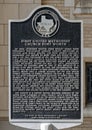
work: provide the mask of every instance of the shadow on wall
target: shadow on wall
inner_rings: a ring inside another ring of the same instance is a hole
[[[12,125],[7,121],[0,121],[0,130],[31,130],[29,129],[23,128]],[[56,127],[52,126],[52,130],[58,130]]]
[[[0,130],[27,130],[29,129],[19,127],[12,125],[7,121],[0,121]]]
[[[31,130],[29,129],[23,128],[16,126],[12,125],[7,121],[0,121],[0,130]],[[58,130],[56,127],[52,126],[52,130]]]

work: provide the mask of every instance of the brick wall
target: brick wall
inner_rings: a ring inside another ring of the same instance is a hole
[[[65,18],[70,18],[70,8],[68,7],[65,8],[64,5],[64,0],[42,0],[42,5],[50,5],[56,7],[61,13]]]
[[[83,124],[77,127],[76,127],[65,129],[62,130],[92,130],[92,118],[84,118]]]
[[[28,17],[28,16],[32,10],[36,7],[41,4],[41,0],[0,0],[0,117],[8,117],[8,20],[11,19],[22,19]]]
[[[65,18],[70,19],[79,19],[83,20],[84,24],[83,29],[84,27],[84,47],[92,47],[92,15],[90,14],[78,14],[73,11],[75,11],[75,7],[78,3],[79,0],[75,0],[75,4],[73,8],[73,6],[65,6],[64,1],[64,0],[28,0],[0,0],[0,120],[2,120],[5,118],[3,117],[8,117],[8,20],[11,19],[22,19],[28,16],[32,10],[36,7],[41,4],[45,5],[51,5],[57,8]],[[68,130],[92,130],[92,118],[90,117],[85,117],[84,120],[83,124],[78,127],[67,129]],[[90,58],[85,57],[88,59]]]
[[[84,47],[88,47],[88,48],[92,47],[92,23],[88,24],[89,23],[85,23],[84,26]]]

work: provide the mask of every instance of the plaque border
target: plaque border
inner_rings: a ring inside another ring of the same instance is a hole
[[[83,121],[83,21],[81,20],[69,20],[63,17],[61,13],[60,14],[59,10],[52,6],[46,5],[42,5],[37,7],[29,14],[29,16],[27,18],[19,20],[13,19],[15,20],[9,20],[8,25],[8,66],[9,64],[8,68],[8,72],[9,88],[9,122],[14,123],[82,123]],[[81,27],[81,90],[80,88],[81,92],[81,118],[79,119],[65,119],[67,120],[63,119],[65,120],[61,119],[41,119],[43,120],[37,119],[11,119],[11,23],[14,22],[24,22],[28,20],[37,9],[40,9],[44,7],[48,7],[53,9],[58,13],[61,18],[67,22],[72,23],[80,23]]]

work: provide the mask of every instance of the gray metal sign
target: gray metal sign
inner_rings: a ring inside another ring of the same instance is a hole
[[[82,61],[82,47],[83,49],[82,40],[82,21],[69,21],[63,18],[59,12],[55,8],[48,6],[43,6],[36,9],[27,19],[23,20],[10,20],[9,25],[9,71],[10,102],[10,116],[9,114],[10,121],[29,122],[81,122],[82,120],[82,80],[82,70],[83,66]]]

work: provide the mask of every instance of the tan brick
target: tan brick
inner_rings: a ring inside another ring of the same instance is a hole
[[[62,129],[65,130],[72,130],[72,128],[68,128],[66,129]]]
[[[8,65],[8,47],[6,46],[0,46],[0,65]]]
[[[92,130],[92,127],[88,128],[82,128],[82,130]]]
[[[18,19],[18,5],[16,4],[5,4],[4,7],[4,22],[7,23],[9,19]]]
[[[82,130],[82,128],[75,127],[73,128],[71,129],[73,130]]]
[[[86,62],[92,62],[92,57],[85,57],[82,59]]]
[[[84,46],[87,47],[92,47],[92,28],[91,30],[92,26],[92,22],[91,24],[86,23],[85,25],[84,23]]]
[[[3,25],[0,25],[0,45],[3,44],[4,40],[4,36]]]
[[[50,3],[49,6],[55,6],[53,7],[57,8],[57,4],[55,3]],[[45,3],[45,5],[46,5],[46,4]]]
[[[8,67],[5,67],[5,86],[8,86]]]
[[[4,121],[8,119],[6,119],[9,115],[8,114],[8,110],[6,110],[2,111],[4,110],[0,111],[0,120],[2,121],[3,120]]]
[[[34,3],[38,3],[41,4],[41,0],[34,0]]]
[[[65,129],[62,130],[72,130],[72,127],[69,128]]]
[[[4,0],[5,3],[33,3],[34,0]]]
[[[57,3],[62,4],[62,0],[44,0],[43,3],[44,4],[48,4],[49,6],[50,3],[54,3],[59,4]]]
[[[0,110],[7,110],[8,108],[8,87],[0,87]]]
[[[0,0],[0,3],[3,3],[4,1],[5,0]]]
[[[4,13],[3,8],[4,4],[0,4],[0,23],[4,23]]]
[[[86,117],[85,119],[84,117],[84,122],[92,121],[92,118],[88,117]]]
[[[4,67],[0,67],[0,86],[3,86],[4,84]]]
[[[18,4],[0,4],[0,23],[7,24],[9,19],[18,19]]]
[[[4,42],[6,44],[8,44],[8,25],[4,25],[4,37],[5,35]]]
[[[64,6],[69,7],[73,7],[74,5],[75,0],[67,0],[69,1],[65,0],[64,1]]]
[[[29,15],[33,10],[34,9],[41,4],[20,4],[19,13],[20,18],[23,19],[28,17]]]

